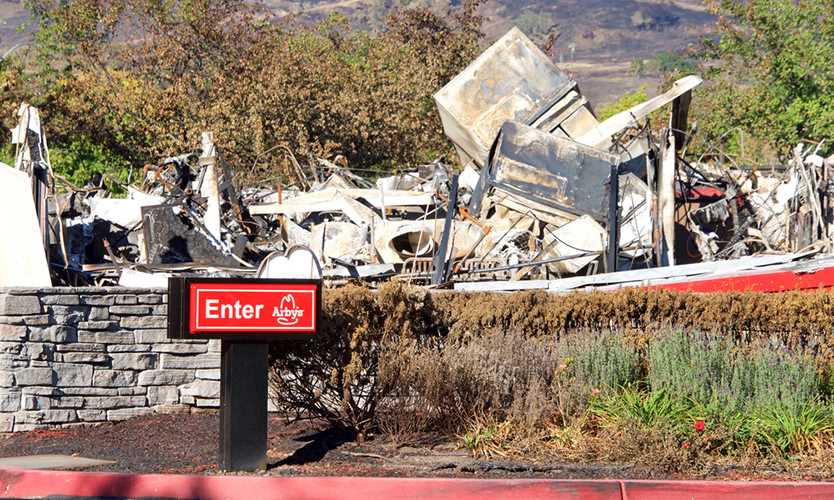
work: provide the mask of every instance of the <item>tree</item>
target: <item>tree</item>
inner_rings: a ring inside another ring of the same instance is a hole
[[[709,87],[698,93],[698,104],[694,107],[704,143],[710,142],[736,127],[749,132],[773,153],[783,158],[789,155],[793,145],[802,140],[834,139],[834,14],[834,2],[828,0],[714,0],[709,7],[719,16],[717,40],[707,44],[703,60],[710,82]]]
[[[424,9],[403,10],[392,15],[382,33],[355,32],[344,17],[336,14],[316,25],[300,25],[277,19],[259,5],[241,0],[190,0],[170,3],[153,0],[30,0],[30,4],[40,24],[37,46],[39,65],[27,69],[27,91],[42,108],[52,144],[68,144],[80,137],[115,153],[136,166],[196,148],[202,130],[214,131],[216,142],[241,176],[255,180],[289,180],[288,150],[300,157],[344,155],[353,167],[405,166],[429,160],[448,149],[431,96],[477,54],[480,22],[471,1],[445,18]]]

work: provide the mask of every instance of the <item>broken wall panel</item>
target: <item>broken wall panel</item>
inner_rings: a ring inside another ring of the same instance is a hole
[[[92,197],[85,201],[90,208],[90,215],[96,218],[106,220],[125,228],[131,228],[139,224],[142,218],[141,209],[144,206],[158,205],[164,202],[164,198],[160,196],[149,195],[130,187],[128,189],[128,198],[123,199],[119,198],[110,198]]]
[[[631,173],[627,173],[620,176],[619,184],[620,224],[619,241],[620,253],[627,257],[634,258],[641,257],[650,252],[652,248],[653,219],[652,214],[652,194],[648,185],[635,175]]]
[[[0,286],[37,287],[47,287],[52,285],[32,193],[32,182],[25,172],[0,164],[0,216]]]
[[[368,236],[367,228],[348,222],[326,222],[312,227],[311,232],[311,247],[315,255],[320,261],[327,262],[331,259],[356,260],[368,260],[367,242]]]
[[[592,218],[588,216],[584,216],[553,230],[545,230],[544,243],[546,250],[543,256],[546,259],[563,258],[581,254],[592,254],[567,260],[552,263],[547,266],[556,273],[576,273],[599,257],[606,249],[608,235],[604,228]]]
[[[34,205],[43,247],[47,253],[50,242],[48,226],[48,203],[49,181],[52,174],[49,162],[49,156],[45,134],[42,128],[38,110],[24,102],[20,105],[17,115],[19,120],[17,126],[11,130],[12,136],[12,143],[18,146],[15,164],[15,168],[25,172],[29,175]]]
[[[318,212],[343,211],[346,207],[345,199],[362,199],[375,208],[410,206],[425,206],[434,204],[433,193],[400,190],[383,192],[377,189],[328,189],[320,191],[305,193],[279,203],[253,205],[249,207],[249,212],[253,215],[291,215]],[[357,223],[369,223],[370,211],[364,211],[359,215],[355,204],[350,204],[355,208],[345,211],[348,213],[357,212]]]
[[[143,221],[143,232],[147,264],[159,264],[184,263],[210,265],[221,267],[239,267],[239,262],[224,252],[204,234],[196,229],[194,225],[186,218],[179,215],[185,208],[180,206],[177,212],[173,206],[167,205],[142,207]]]
[[[517,122],[508,121],[502,126],[486,168],[482,170],[481,182],[472,198],[470,209],[471,213],[480,213],[482,199],[490,188],[563,212],[569,216],[589,215],[600,221],[606,220],[609,195],[607,185],[612,165],[619,165],[620,160],[618,156],[565,139]]]

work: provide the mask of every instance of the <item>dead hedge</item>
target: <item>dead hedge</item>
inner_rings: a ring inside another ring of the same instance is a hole
[[[430,305],[435,322],[433,327],[453,337],[475,335],[484,330],[498,330],[521,332],[534,336],[559,334],[598,328],[607,328],[630,333],[648,334],[661,328],[673,328],[719,332],[746,338],[776,335],[790,343],[807,341],[808,336],[831,331],[834,324],[834,294],[825,292],[768,294],[756,293],[725,293],[703,294],[637,290],[624,290],[615,292],[576,293],[565,295],[556,295],[540,292],[505,294],[478,293],[474,294],[441,293],[432,295]]]
[[[544,338],[606,330],[616,332],[639,346],[645,346],[654,335],[672,330],[709,332],[729,336],[742,345],[761,341],[789,348],[812,349],[818,365],[828,371],[834,363],[834,294],[828,292],[767,294],[755,293],[700,294],[634,290],[556,295],[540,292],[505,294],[437,292],[391,283],[374,292],[356,285],[325,291],[320,335],[313,341],[276,343],[272,345],[272,398],[279,410],[292,417],[321,417],[356,429],[360,435],[374,424],[374,415],[380,401],[396,389],[379,370],[394,349],[399,354],[415,347],[437,349],[449,343],[465,344],[488,333],[505,332],[531,337]]]

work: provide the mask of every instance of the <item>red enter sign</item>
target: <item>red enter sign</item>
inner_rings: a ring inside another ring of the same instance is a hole
[[[313,283],[253,283],[233,283],[189,282],[189,335],[220,333],[279,334],[315,334],[318,308],[317,284]]]

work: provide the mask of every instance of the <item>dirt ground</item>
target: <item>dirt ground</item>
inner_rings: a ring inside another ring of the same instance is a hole
[[[325,424],[306,422],[287,425],[280,419],[271,417],[269,431],[268,474],[319,476],[342,475],[353,476],[466,477],[639,478],[655,477],[650,471],[627,465],[532,464],[513,461],[494,461],[476,460],[465,450],[458,449],[456,443],[430,442],[416,447],[395,445],[380,439],[368,439],[361,445],[347,440],[348,436],[328,429]],[[115,424],[51,429],[0,435],[0,457],[48,454],[78,455],[89,458],[112,460],[115,464],[86,469],[113,472],[215,474],[219,472],[216,466],[219,419],[217,413],[142,416]]]
[[[451,477],[586,479],[684,479],[649,468],[627,464],[534,463],[515,460],[477,460],[453,442],[431,440],[428,436],[417,446],[399,446],[383,439],[368,439],[362,445],[351,441],[344,434],[331,430],[323,423],[300,422],[288,425],[274,416],[269,427],[268,475],[319,476]],[[139,473],[218,474],[217,453],[219,418],[217,412],[209,413],[147,416],[113,424],[42,430],[0,435],[0,457],[49,454],[77,455],[89,458],[112,460],[116,463],[86,470]],[[777,473],[729,470],[713,470],[702,479],[784,478]]]

